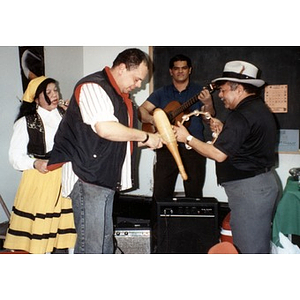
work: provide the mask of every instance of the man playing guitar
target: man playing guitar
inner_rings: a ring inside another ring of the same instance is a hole
[[[207,111],[213,116],[215,112],[210,91],[195,83],[190,81],[190,75],[192,71],[191,59],[184,55],[180,54],[171,59],[169,65],[169,70],[172,80],[172,84],[164,86],[153,92],[143,104],[139,108],[139,116],[145,130],[155,130],[155,126],[153,118],[153,112],[155,108],[162,108],[168,115],[171,123],[175,123],[177,119],[181,121],[181,117],[187,108],[192,111],[197,109],[201,111]],[[156,151],[156,163],[154,167],[154,185],[153,198],[157,201],[163,201],[172,199],[178,174],[178,169],[173,157],[165,146]],[[185,168],[188,176],[188,180],[184,181],[185,197],[202,198],[202,191],[205,179],[206,163],[206,158],[200,155],[193,150],[188,150],[189,147],[181,143],[178,148]],[[203,131],[204,129],[202,117],[195,117],[190,119],[189,132],[200,140],[204,140]]]

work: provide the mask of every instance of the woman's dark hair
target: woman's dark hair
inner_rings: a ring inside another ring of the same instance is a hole
[[[36,111],[36,102],[34,102],[34,101],[30,103],[28,102],[22,101],[19,111],[19,112],[15,120],[15,122],[24,116],[31,115],[35,113]]]
[[[57,84],[56,80],[55,80],[52,78],[48,78],[44,80],[38,87],[36,91],[34,99],[38,98],[38,97],[42,92],[44,95],[45,99],[49,106],[51,103],[51,102],[49,98],[46,93],[46,91],[48,84],[52,83]]]
[[[25,116],[34,114],[35,113],[37,109],[37,105],[35,101],[31,102],[22,101],[19,111],[19,112],[15,120],[16,121]],[[46,101],[50,106],[51,102],[49,98],[46,93],[46,90],[49,83],[53,83],[57,84],[56,80],[52,78],[47,78],[39,85],[36,91],[34,98],[34,100],[41,94],[39,93],[43,93]]]

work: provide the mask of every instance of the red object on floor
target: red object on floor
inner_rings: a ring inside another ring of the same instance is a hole
[[[221,242],[215,245],[209,249],[208,254],[238,254],[238,252],[234,245],[232,243],[225,241],[226,242]]]
[[[229,242],[233,244],[233,240],[232,235],[230,224],[230,217],[231,213],[229,212],[224,219],[222,223],[221,233],[220,236],[220,241],[223,242]]]
[[[19,250],[13,251],[7,250],[3,250],[5,251],[0,251],[0,254],[29,254],[28,252]]]

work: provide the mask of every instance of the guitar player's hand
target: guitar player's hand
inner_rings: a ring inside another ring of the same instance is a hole
[[[147,123],[155,125],[154,124],[153,112],[156,107],[150,102],[149,101],[145,101],[139,108],[138,110],[138,114],[139,120],[143,123]]]
[[[210,93],[207,89],[203,89],[198,96],[198,99],[205,105],[212,105],[212,98]]]
[[[210,113],[211,116],[213,116],[215,115],[215,111],[213,103],[211,94],[208,89],[203,89],[198,96],[198,98],[203,104],[202,108],[201,106],[201,111]],[[205,121],[205,118],[204,119]]]

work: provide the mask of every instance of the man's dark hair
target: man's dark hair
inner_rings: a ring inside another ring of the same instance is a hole
[[[250,94],[253,93],[256,95],[259,95],[262,89],[262,87],[257,87],[253,85],[244,83],[237,82],[226,80],[222,80],[217,82],[217,88],[219,88],[219,87],[227,82],[229,82],[229,84],[231,88],[231,90],[235,90],[238,84],[242,85],[245,91]]]
[[[111,67],[115,67],[123,63],[125,64],[127,69],[129,70],[137,68],[143,61],[149,70],[150,68],[150,60],[147,54],[139,49],[135,48],[131,48],[123,51],[124,52],[119,53],[115,60],[113,62],[113,66]]]
[[[170,59],[169,64],[169,69],[172,69],[174,67],[174,63],[178,61],[186,61],[189,68],[193,67],[192,66],[191,59],[188,57],[182,54],[178,54],[176,55]]]

